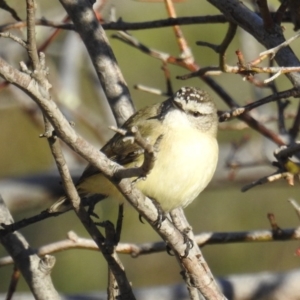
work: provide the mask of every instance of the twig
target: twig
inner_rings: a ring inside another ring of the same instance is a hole
[[[290,185],[294,185],[294,177],[299,176],[300,172],[300,165],[290,159],[292,155],[299,151],[300,147],[300,143],[296,143],[289,146],[289,147],[285,146],[281,146],[280,148],[275,150],[274,155],[278,162],[272,162],[279,169],[274,173],[270,175],[266,176],[247,185],[242,188],[242,193],[258,185],[270,182],[283,178],[287,180]]]
[[[21,21],[21,19],[18,15],[16,11],[7,4],[5,0],[1,0],[0,3],[0,8],[10,13],[13,18],[18,21]]]
[[[272,213],[268,213],[267,216],[268,219],[270,223],[272,231],[273,232],[275,236],[281,235],[281,229],[277,223],[275,217],[276,216]]]
[[[291,97],[296,97],[300,95],[300,91],[297,89],[293,88],[288,90],[287,90],[273,94],[257,101],[251,103],[241,107],[235,108],[232,110],[228,112],[223,113],[219,118],[219,121],[222,122],[226,121],[234,117],[237,117],[255,108],[268,103],[271,102],[278,100],[276,99],[281,99]]]
[[[61,29],[60,28],[56,28],[53,32],[39,47],[38,51],[41,52],[41,51],[44,52],[45,50],[58,35],[61,31]],[[64,23],[68,22],[69,20],[69,16],[65,16],[62,21]]]
[[[287,130],[285,124],[285,115],[284,113],[286,109],[290,103],[290,101],[286,99],[277,99],[276,103],[277,105],[278,123],[278,132],[283,135],[287,133]],[[274,82],[270,86],[270,88],[274,95],[278,93],[278,90]],[[269,60],[269,64],[272,65],[273,65],[274,61],[273,60]]]
[[[206,46],[210,47],[211,48],[217,53],[219,53],[219,66],[218,68],[214,67],[208,67],[199,69],[198,71],[193,73],[188,77],[188,75],[182,76],[178,78],[180,79],[185,79],[190,78],[196,76],[202,76],[205,74],[207,75],[216,75],[212,73],[208,74],[208,71],[216,71],[220,70],[224,72],[230,72],[227,70],[231,69],[226,65],[225,60],[225,54],[226,50],[232,41],[236,33],[237,28],[236,24],[230,22],[229,25],[227,32],[224,39],[220,45],[213,45],[209,43],[203,42],[196,42],[197,45]]]
[[[286,179],[291,182],[292,178],[292,174],[288,172],[286,172],[276,171],[276,172],[272,174],[259,179],[249,184],[242,187],[241,191],[244,192],[248,191],[250,189],[259,185],[260,185],[271,182],[281,179],[281,178]]]
[[[271,56],[271,59],[274,58],[278,51],[283,48],[288,46],[289,44],[295,40],[300,36],[300,32],[298,32],[298,33],[286,41],[275,47],[267,50],[259,54],[259,57],[263,58],[267,56]]]
[[[287,146],[289,147],[284,147],[275,153],[276,158],[280,160],[283,160],[289,157],[294,156],[292,155],[300,151],[300,143],[296,143],[294,144]]]
[[[264,24],[265,29],[268,31],[269,31],[274,28],[273,20],[270,13],[267,2],[267,0],[257,0],[256,2],[259,8]]]
[[[201,77],[205,75],[208,76],[217,76],[222,74],[220,67],[209,66],[207,67],[203,67],[200,69],[194,72],[186,74],[180,76],[176,76],[176,79],[185,80],[195,77]]]
[[[13,232],[39,222],[51,217],[54,217],[59,215],[63,213],[59,213],[59,212],[54,214],[49,212],[46,209],[44,212],[43,210],[40,214],[27,218],[25,218],[19,221],[9,224],[1,224],[1,227],[3,227],[3,229],[0,229],[0,235],[5,235],[5,234]]]
[[[20,45],[25,48],[27,47],[26,43],[20,38],[16,36],[15,36],[9,32],[4,32],[6,33],[0,33],[0,37],[7,38],[9,38],[16,42]]]
[[[274,17],[273,18],[275,23],[279,24],[281,23],[284,16],[284,14],[286,10],[288,7],[289,1],[291,0],[283,0],[280,5],[276,12]]]
[[[102,24],[102,27],[106,30],[139,30],[155,28],[170,27],[170,26],[179,25],[205,24],[210,23],[215,24],[228,22],[223,15],[215,15],[209,16],[195,16],[187,17],[171,18],[151,21],[145,22],[126,22],[120,19],[115,22],[111,22]],[[74,24],[70,23],[66,24],[60,22],[56,22],[49,20],[45,18],[35,20],[37,26],[38,25],[67,30],[75,30]],[[26,27],[26,22],[22,22],[20,19],[20,22],[5,24],[0,26],[0,31],[6,31],[12,29],[21,28]]]
[[[229,26],[224,39],[217,49],[217,51],[219,54],[219,65],[221,69],[223,72],[227,72],[227,66],[225,62],[225,53],[228,47],[232,41],[236,33],[237,27],[237,25],[231,22],[230,21]]]
[[[290,127],[289,133],[291,137],[292,140],[294,141],[297,137],[299,132],[300,122],[300,104],[299,102],[296,116],[294,119],[294,121],[291,128]]]
[[[227,23],[228,19],[222,15],[193,16],[185,17],[170,18],[150,21],[142,22],[126,22],[120,19],[115,22],[103,23],[100,25],[106,30],[139,30],[161,28],[166,27],[170,27],[176,25],[184,25],[207,24],[220,24]],[[74,24],[70,23],[64,24],[66,23],[57,22],[43,18],[41,19],[36,19],[35,24],[39,26],[43,26],[48,27],[66,30],[75,30]],[[1,32],[13,29],[18,29],[26,27],[26,23],[20,19],[20,21],[1,25],[0,28],[0,32]],[[288,18],[284,14],[282,21],[291,22],[290,18]],[[276,14],[271,13],[272,18]]]
[[[126,32],[119,32],[116,34],[114,34],[110,37],[118,39],[127,44],[132,46],[149,55],[162,61],[169,62],[173,61],[174,63],[177,59],[173,57],[167,53],[159,51],[156,50],[149,47],[148,47],[140,42],[134,37]]]
[[[107,300],[116,300],[120,297],[120,293],[118,285],[114,276],[109,267],[108,269],[108,276],[107,293]]]
[[[17,285],[19,281],[21,273],[20,273],[19,269],[15,266],[14,265],[13,272],[13,273],[11,277],[10,283],[6,297],[6,300],[12,300],[17,287]]]
[[[196,244],[200,247],[211,245],[238,243],[253,243],[270,242],[287,241],[300,240],[300,227],[295,228],[281,229],[281,236],[274,236],[272,230],[268,229],[266,230],[244,231],[236,232],[204,232],[195,236]],[[73,232],[68,232],[68,239],[55,242],[41,247],[35,250],[35,253],[39,256],[43,256],[47,254],[54,254],[58,252],[74,249],[82,249],[96,251],[100,251],[94,240],[80,237]],[[116,248],[117,253],[122,254],[129,255],[136,258],[142,255],[147,255],[166,251],[166,244],[162,241],[154,242],[141,244],[127,243],[119,243]],[[0,268],[14,263],[10,256],[9,256],[0,258]]]
[[[144,85],[138,84],[134,86],[135,89],[146,92],[156,95],[162,96],[166,96],[168,97],[171,96],[167,94],[167,93],[155,88],[148,87]]]
[[[300,5],[299,1],[295,0],[290,0],[288,3],[288,11],[291,17],[291,20],[294,25],[294,31],[297,31],[300,27],[300,19],[299,17]]]
[[[26,0],[27,20],[27,39],[26,43],[27,45],[27,51],[33,70],[35,71],[34,76],[36,76],[37,80],[41,83],[42,79],[40,72],[41,66],[39,60],[39,56],[37,50],[36,41],[35,34],[36,36],[35,27],[35,4],[34,0]]]
[[[292,199],[287,200],[289,201],[295,210],[298,217],[300,220],[300,207],[296,200]]]
[[[284,41],[284,42],[280,44],[275,47],[265,51],[261,52],[258,57],[253,60],[246,65],[252,66],[256,66],[264,60],[268,58],[269,58],[270,61],[272,61],[278,51],[283,48],[286,47],[293,41],[297,38],[297,35],[287,40],[289,41]],[[273,69],[271,69],[275,71],[276,69],[277,68]],[[278,71],[281,69],[277,69]]]
[[[169,96],[167,97],[171,97],[174,93],[174,91],[172,85],[170,71],[166,62],[163,62],[162,70],[163,70],[165,76],[166,86],[166,92],[165,94]]]
[[[185,61],[190,61],[190,63],[194,62],[194,58],[192,54],[191,50],[188,46],[188,44],[179,25],[174,25],[173,28],[174,34],[177,40],[178,45],[181,53],[180,52],[180,57],[185,59]],[[170,0],[164,0],[168,14],[171,18],[177,18],[176,13],[173,2]]]

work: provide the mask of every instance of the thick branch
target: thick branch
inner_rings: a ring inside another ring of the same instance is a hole
[[[118,126],[122,125],[134,112],[134,108],[127,85],[120,70],[105,33],[96,17],[91,5],[89,1],[83,0],[59,0],[65,9],[74,23],[76,31],[79,33],[88,51],[103,89],[114,114]]]
[[[10,233],[5,236],[0,236],[0,241],[12,258],[14,262],[22,274],[33,294],[36,299],[51,299],[55,300],[60,298],[52,283],[50,274],[55,262],[54,257],[47,255],[41,259],[29,245],[22,235],[17,232]],[[13,220],[3,201],[2,197],[0,197],[0,223],[4,223],[9,224],[13,222]]]

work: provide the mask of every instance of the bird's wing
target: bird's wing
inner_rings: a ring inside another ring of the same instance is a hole
[[[144,152],[144,150],[134,142],[131,134],[127,131],[125,135],[118,133],[115,134],[112,139],[107,142],[100,151],[104,153],[108,158],[114,161],[123,166],[127,167],[132,166],[134,162],[140,161]],[[153,138],[150,142],[154,144],[156,140],[159,135],[159,129],[158,133],[153,135],[153,122],[157,122],[156,118],[160,112],[160,104],[156,104],[155,109],[150,110],[147,108],[139,111],[126,121],[122,127],[122,129],[129,130],[134,124],[142,133],[143,138],[147,138],[150,133]],[[79,180],[76,185],[78,185],[86,178],[94,175],[100,173],[99,169],[89,164],[85,169]],[[141,115],[143,116],[141,121]]]

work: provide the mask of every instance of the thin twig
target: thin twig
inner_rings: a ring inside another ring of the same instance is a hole
[[[288,6],[290,0],[282,0],[281,3],[274,16],[273,19],[275,23],[280,24],[282,22],[284,15],[285,11],[287,10]]]
[[[173,28],[174,34],[177,40],[177,43],[179,47],[181,54],[180,52],[180,57],[185,59],[186,60],[190,60],[192,63],[194,60],[191,50],[188,46],[188,44],[179,25],[174,25]],[[170,0],[164,0],[168,14],[171,18],[177,18],[176,13],[173,2]]]
[[[297,138],[299,132],[300,124],[300,103],[298,103],[298,106],[297,113],[294,119],[292,126],[289,131],[290,136],[293,141]]]
[[[291,173],[287,172],[276,171],[276,172],[272,174],[261,178],[253,182],[242,187],[241,191],[244,192],[248,191],[248,190],[257,186],[260,185],[271,182],[273,182],[280,179],[285,179],[289,182],[292,182],[292,177],[293,175]]]
[[[274,28],[273,20],[270,13],[268,6],[267,0],[257,0],[256,2],[259,8],[264,24],[265,29],[268,31],[269,31]]]
[[[27,52],[33,69],[36,73],[35,74],[39,79],[40,65],[39,58],[37,50],[36,42],[35,21],[35,4],[34,0],[26,0],[27,20]]]
[[[231,22],[230,22],[224,39],[218,48],[219,58],[219,65],[221,69],[223,72],[227,72],[227,66],[225,62],[225,53],[228,47],[232,41],[236,33],[237,27],[237,25]]]
[[[236,232],[204,232],[195,236],[196,244],[200,247],[211,245],[238,243],[253,243],[270,242],[287,241],[300,240],[300,227],[292,228],[281,229],[281,236],[274,236],[272,230],[267,229],[265,230],[244,231]],[[43,256],[49,254],[54,254],[63,251],[74,249],[82,249],[96,251],[100,251],[94,240],[77,236],[77,234],[73,232],[68,232],[68,239],[63,240],[48,244],[36,249],[35,252],[38,256]],[[129,255],[134,258],[136,258],[142,255],[147,255],[166,251],[166,244],[162,241],[155,242],[139,244],[131,243],[119,243],[116,248],[117,253],[122,254]],[[9,255],[4,257],[0,258],[0,268],[14,263]]]
[[[167,97],[171,97],[174,93],[173,86],[172,88],[171,76],[170,71],[166,62],[163,62],[162,70],[163,70],[165,76],[166,86],[166,92],[165,94],[169,96]]]
[[[298,32],[298,33],[289,39],[279,45],[275,47],[262,52],[259,55],[259,57],[263,58],[270,55],[271,59],[275,57],[276,53],[281,49],[288,46],[289,44],[295,40],[300,36],[300,32]]]
[[[279,159],[284,159],[292,156],[296,153],[300,151],[300,143],[296,143],[294,144],[287,146],[289,147],[284,147],[275,153],[276,158]]]
[[[300,220],[300,207],[297,201],[293,199],[289,199],[288,201],[289,201],[295,210],[298,217]]]
[[[15,266],[14,266],[13,270],[13,274],[12,274],[8,290],[5,300],[12,300],[18,284],[19,282],[20,276],[21,274],[19,269]]]
[[[246,105],[241,107],[235,108],[232,110],[228,112],[223,113],[219,118],[219,121],[222,122],[226,121],[234,117],[237,117],[253,109],[263,105],[278,100],[276,99],[281,99],[291,97],[296,97],[300,95],[300,91],[297,89],[293,88],[288,90],[287,90],[274,94],[271,95],[259,100]]]
[[[9,38],[16,42],[20,45],[26,49],[27,47],[26,43],[20,38],[16,36],[15,36],[9,32],[4,32],[6,33],[0,33],[0,37],[7,38]]]
[[[5,0],[1,0],[0,3],[0,8],[10,13],[13,18],[18,21],[21,21],[22,20],[18,15],[16,11],[7,4]]]

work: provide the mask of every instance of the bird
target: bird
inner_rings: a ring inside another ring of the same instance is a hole
[[[139,110],[126,121],[121,128],[127,134],[116,133],[100,150],[110,159],[116,162],[125,168],[138,167],[142,165],[144,157],[144,149],[130,139],[130,128],[135,127],[146,141],[152,145],[157,144],[156,160],[152,169],[142,180],[131,179],[133,183],[144,195],[157,202],[165,214],[178,207],[183,208],[190,204],[204,189],[210,182],[216,169],[218,158],[217,130],[218,126],[217,108],[211,96],[204,90],[194,87],[182,87],[170,97],[164,101]],[[83,172],[76,185],[80,197],[87,199],[91,196],[97,195],[97,202],[108,197],[113,197],[122,201],[123,196],[113,183],[108,180],[97,168],[89,164]],[[51,214],[61,213],[72,209],[71,204],[66,196],[63,196],[46,211]]]

